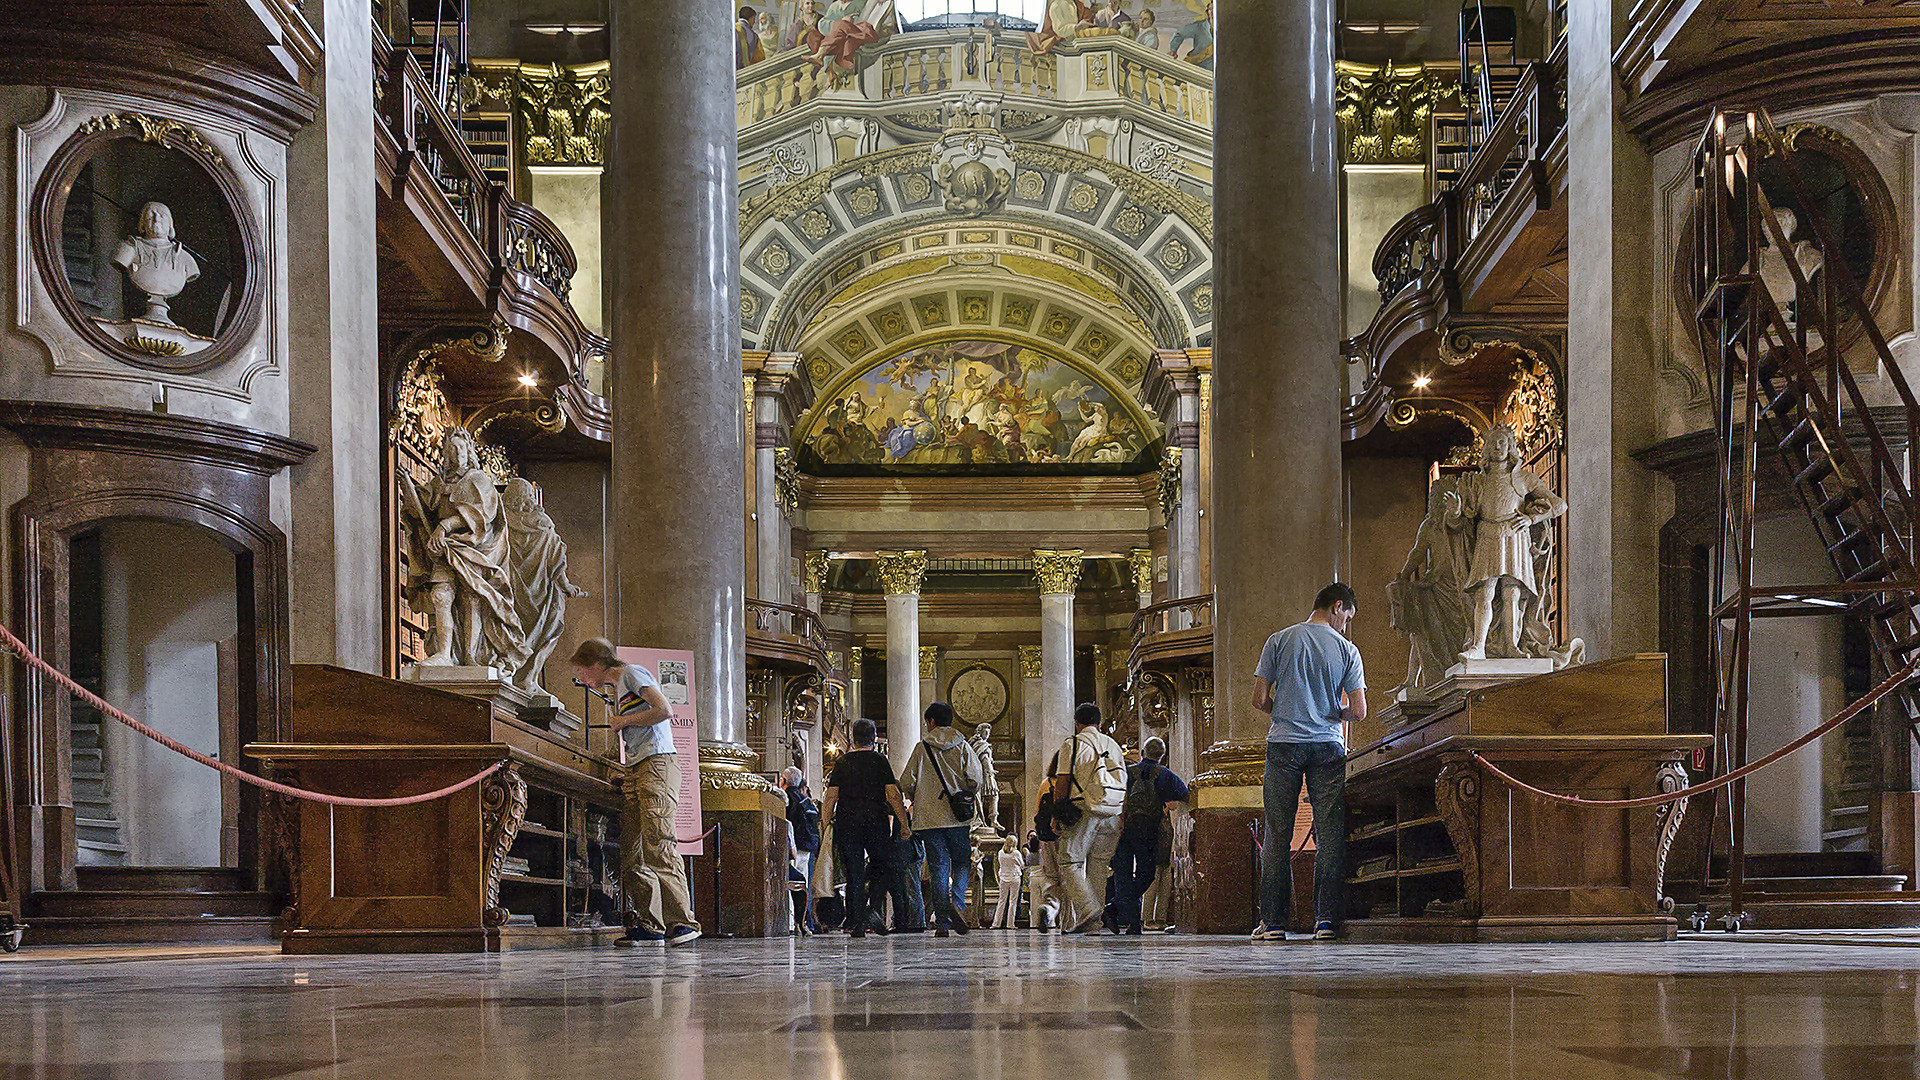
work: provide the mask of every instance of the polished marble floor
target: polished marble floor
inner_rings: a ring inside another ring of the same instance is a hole
[[[1740,1078],[1920,1078],[1920,951],[1893,937],[1851,944],[1713,936],[1667,944],[1439,947],[1271,944],[1182,936],[1068,939],[979,931],[964,938],[702,941],[686,948],[512,953],[500,956],[292,958],[252,947],[29,949],[0,963],[0,1077],[54,1080],[393,1080],[825,1077],[850,1080],[1225,1078]]]

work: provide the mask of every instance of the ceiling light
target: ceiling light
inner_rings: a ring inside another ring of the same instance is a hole
[[[1425,390],[1431,383],[1431,377],[1426,374],[1420,374],[1415,377],[1412,383],[1413,388],[1417,390]]]
[[[524,373],[518,376],[518,381],[522,386],[530,388],[537,387],[539,383],[537,376],[529,373]]]

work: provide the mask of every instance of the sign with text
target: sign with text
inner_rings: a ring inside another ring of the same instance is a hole
[[[622,662],[641,667],[654,675],[670,708],[670,725],[680,771],[678,802],[674,825],[681,855],[701,855],[705,845],[697,839],[703,831],[699,778],[699,763],[696,721],[697,688],[692,651],[682,650],[618,647],[615,652]]]

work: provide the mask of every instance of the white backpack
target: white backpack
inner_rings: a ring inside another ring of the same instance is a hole
[[[1127,777],[1125,762],[1121,757],[1100,746],[1097,740],[1076,735],[1070,742],[1070,773],[1077,790],[1073,797],[1084,805],[1088,813],[1101,817],[1118,816],[1124,807]]]

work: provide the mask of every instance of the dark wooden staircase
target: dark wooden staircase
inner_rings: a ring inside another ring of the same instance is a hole
[[[273,902],[269,893],[250,891],[241,871],[216,868],[156,869],[113,867],[80,867],[77,890],[35,892],[28,899],[29,942],[34,945],[277,940]]]
[[[1748,709],[1768,706],[1746,698],[1747,635],[1754,617],[1851,614],[1867,626],[1875,683],[1903,669],[1920,655],[1920,576],[1913,553],[1914,498],[1907,481],[1909,456],[1920,448],[1920,408],[1822,217],[1801,208],[1815,205],[1790,146],[1762,110],[1721,109],[1710,122],[1696,156],[1699,341],[1713,382],[1722,467],[1722,534],[1714,577],[1737,583],[1715,602],[1718,727],[1723,773],[1745,763]],[[1920,895],[1906,874],[1887,874],[1873,850],[1767,855],[1745,853],[1745,783],[1729,787],[1731,850],[1710,875],[1700,903],[1715,915],[1747,913],[1760,929],[1920,926]],[[1833,569],[1833,581],[1756,587],[1751,538],[1760,476],[1775,468],[1802,503]],[[1804,265],[1757,176],[1762,160],[1778,165],[1792,192],[1802,252],[1829,253],[1814,270]],[[1824,845],[1865,836],[1874,786],[1850,775],[1840,819],[1829,818]],[[1913,730],[1920,715],[1920,684],[1909,682],[1882,699],[1873,722]],[[1882,372],[1871,400],[1856,381],[1856,366]],[[1840,731],[1850,757],[1859,757],[1861,730]],[[1768,280],[1791,280],[1792,296],[1771,295]]]

